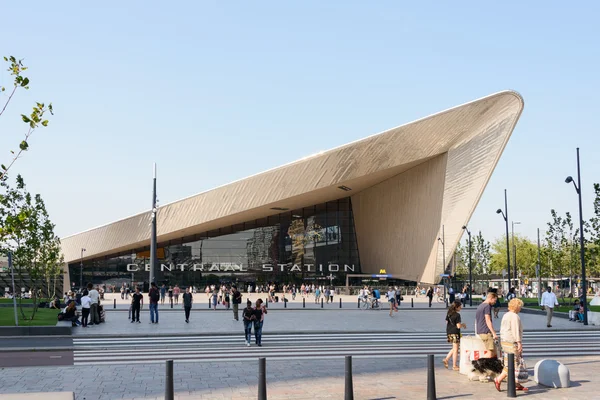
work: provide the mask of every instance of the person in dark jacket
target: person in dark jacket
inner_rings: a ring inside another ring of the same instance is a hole
[[[192,307],[193,297],[191,292],[190,291],[190,287],[188,287],[183,295],[183,302],[185,314],[185,322],[189,324],[189,320],[190,312]]]

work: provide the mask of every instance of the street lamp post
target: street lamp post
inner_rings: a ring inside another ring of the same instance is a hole
[[[157,212],[156,189],[156,163],[154,163],[153,168],[153,187],[152,202],[151,225],[151,236],[150,259],[150,269],[149,278],[150,284],[155,281],[155,270],[157,258],[157,229],[156,224]]]
[[[518,288],[520,285],[520,281],[517,272],[517,265],[516,246],[514,232],[514,225],[518,225],[522,222],[518,222],[512,221],[512,237],[513,255],[514,273],[515,283],[516,281],[515,286],[518,292]]]
[[[472,264],[471,260],[472,256],[472,248],[471,233],[467,227],[466,225],[461,228],[466,231],[468,235],[468,258],[469,280],[469,306],[472,307],[472,293],[473,291],[472,286]]]
[[[447,273],[446,272],[446,268],[445,251],[445,236],[444,225],[442,225],[442,238],[438,237],[438,241],[440,241],[442,245],[443,249],[443,274]],[[446,291],[446,285],[444,281],[444,300],[447,306]]]
[[[580,232],[580,242],[581,274],[581,286],[583,294],[583,302],[584,310],[583,315],[584,319],[583,324],[588,326],[588,317],[587,294],[585,264],[585,255],[583,223],[582,208],[582,202],[580,164],[579,148],[577,148],[577,184],[570,175],[564,180],[567,184],[572,182],[578,195],[579,206]]]
[[[497,214],[501,214],[505,221],[506,231],[506,236],[507,258],[507,264],[508,282],[508,286],[507,290],[509,291],[511,286],[511,282],[510,259],[510,253],[509,230],[508,218],[507,195],[507,191],[505,188],[505,210],[500,209],[496,210]]]
[[[84,290],[83,289],[83,254],[86,250],[85,248],[81,248],[81,252],[80,269],[80,291]]]

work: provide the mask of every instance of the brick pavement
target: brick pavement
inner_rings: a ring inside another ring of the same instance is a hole
[[[165,375],[164,364],[146,365],[91,366],[81,367],[36,367],[3,369],[0,375],[0,393],[11,393],[49,391],[74,391],[77,400],[134,399],[162,399],[164,395]],[[344,358],[309,360],[287,360],[267,361],[267,389],[269,400],[332,399],[342,399],[344,387]],[[245,400],[257,397],[257,363],[253,361],[210,364],[206,363],[174,363],[174,386],[177,399],[230,399]],[[353,359],[355,398],[356,400],[395,399],[424,399],[426,394],[426,357],[405,359]],[[595,381],[600,368],[600,357],[560,358],[570,368],[573,387],[566,389],[551,389],[537,386],[532,380],[524,385],[530,388],[529,394],[519,393],[518,397],[527,396],[548,400],[569,399],[600,399],[600,392]],[[478,398],[495,399],[506,398],[506,392],[497,393],[492,383],[469,382],[465,376],[443,369],[438,357],[436,368],[437,394],[439,399],[460,398]],[[533,367],[537,360],[529,359],[529,366]]]

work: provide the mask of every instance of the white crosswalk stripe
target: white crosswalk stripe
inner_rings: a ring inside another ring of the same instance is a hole
[[[246,347],[243,334],[237,335],[135,337],[74,338],[74,365],[127,364],[156,363],[171,359],[181,362],[208,362],[215,361],[224,362],[254,360],[260,357],[284,360],[341,357],[348,355],[358,358],[401,358],[422,356],[427,354],[446,355],[450,347],[443,332],[424,332],[422,333],[372,333],[284,334],[264,334],[262,339],[263,347]],[[524,354],[528,357],[544,357],[600,355],[600,331],[541,331],[524,333]]]

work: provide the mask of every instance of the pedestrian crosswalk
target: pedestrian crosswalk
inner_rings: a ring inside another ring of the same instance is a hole
[[[254,360],[260,357],[282,360],[307,359],[318,359],[350,355],[356,358],[402,358],[423,356],[427,354],[446,355],[450,348],[444,332],[386,333],[337,333],[263,334],[262,347],[246,347],[243,335],[179,336],[74,338],[74,365],[157,363],[170,359],[180,362],[220,362]],[[600,355],[600,331],[538,331],[524,333],[524,354],[528,357],[547,357]]]

